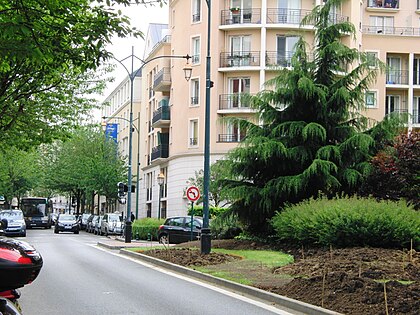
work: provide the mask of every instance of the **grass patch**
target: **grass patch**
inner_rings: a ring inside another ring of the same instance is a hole
[[[197,267],[191,268],[198,271],[204,273],[211,275],[215,277],[220,278],[238,283],[245,285],[252,285],[252,281],[246,278],[245,276],[236,274],[230,272],[220,271],[210,270],[204,267],[199,267],[195,266]]]
[[[381,279],[379,280],[374,280],[374,282],[379,283],[387,283],[391,281],[395,281],[403,285],[409,285],[415,283],[415,281],[403,280],[386,279]]]

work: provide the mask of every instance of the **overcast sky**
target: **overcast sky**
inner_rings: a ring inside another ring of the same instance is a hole
[[[151,23],[168,23],[168,9],[167,5],[163,6],[161,9],[159,5],[145,7],[144,5],[132,5],[129,7],[124,7],[122,6],[118,7],[123,13],[130,18],[132,26],[143,32],[145,37],[147,35],[148,25]],[[143,58],[144,48],[144,40],[140,38],[123,38],[114,37],[112,46],[108,48],[114,55],[114,56],[120,60],[131,55],[132,47],[134,45],[134,53],[138,58]],[[115,77],[115,81],[109,84],[103,95],[98,97],[101,102],[110,94],[127,75],[126,71],[121,64],[116,63],[117,65],[112,75]],[[131,60],[127,60],[124,64],[129,70],[131,66]],[[134,63],[134,67],[140,66],[140,62]]]

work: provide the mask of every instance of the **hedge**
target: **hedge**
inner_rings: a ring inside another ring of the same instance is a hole
[[[148,240],[151,235],[152,240],[157,240],[157,234],[159,226],[163,224],[165,220],[164,219],[150,218],[141,218],[143,219],[135,220],[132,227],[132,234],[134,239]]]

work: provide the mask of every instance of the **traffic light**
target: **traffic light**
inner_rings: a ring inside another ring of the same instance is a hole
[[[122,182],[120,182],[117,184],[118,188],[118,197],[121,198],[125,196],[125,194],[128,190],[128,188],[126,184]]]

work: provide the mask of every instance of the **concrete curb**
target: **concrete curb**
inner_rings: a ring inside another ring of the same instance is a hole
[[[144,261],[151,264],[179,273],[223,287],[267,302],[277,304],[290,310],[304,314],[317,315],[341,315],[340,313],[329,310],[313,305],[286,297],[248,286],[240,284],[227,280],[219,278],[206,274],[181,266],[172,263],[139,253],[134,252],[124,249],[120,249],[120,253],[127,256]]]

